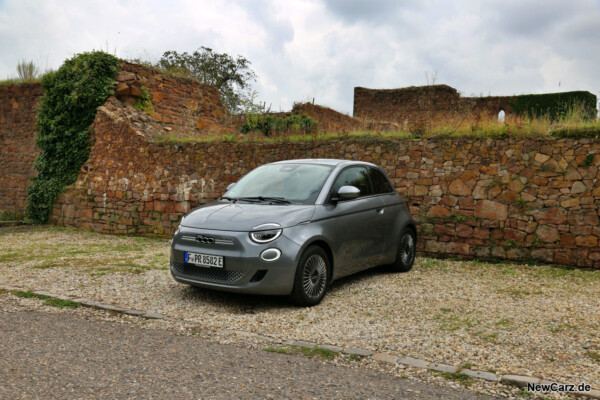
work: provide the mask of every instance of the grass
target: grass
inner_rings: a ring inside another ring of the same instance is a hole
[[[588,357],[597,363],[600,363],[600,353],[593,351],[587,351],[586,354]]]
[[[263,349],[263,351],[272,352],[282,354],[301,354],[308,357],[322,358],[328,360],[332,360],[339,354],[330,350],[318,347],[310,348],[312,347],[279,347],[269,346]]]
[[[480,139],[533,138],[547,139],[569,137],[587,137],[596,138],[600,137],[600,120],[587,119],[583,107],[573,106],[561,118],[552,120],[548,117],[538,117],[534,118],[512,115],[507,116],[504,124],[499,123],[496,116],[481,118],[470,117],[468,110],[442,117],[429,117],[418,129],[408,126],[403,127],[397,124],[387,124],[394,128],[390,130],[376,130],[361,128],[347,132],[322,132],[315,134],[271,133],[268,138],[259,133],[254,132],[247,134],[235,133],[231,135],[224,135],[216,133],[209,133],[202,136],[183,134],[156,135],[153,140],[160,143],[169,143],[220,142],[224,141],[245,143],[250,142],[276,143],[283,142],[305,142],[343,140],[363,140],[367,141],[399,139],[419,139],[423,138],[444,140],[465,137]],[[364,120],[362,125],[368,127],[369,123]],[[588,161],[588,166],[593,160],[593,156]],[[525,207],[524,203],[520,205]]]
[[[456,373],[443,373],[442,376],[447,379],[455,381],[466,387],[470,387],[473,384],[474,380],[473,378],[463,373],[459,372],[454,372]]]
[[[82,305],[81,303],[75,302],[69,300],[57,298],[52,297],[35,293],[28,291],[13,291],[11,293],[18,297],[23,298],[35,298],[41,300],[43,300],[45,305],[46,305],[63,309],[64,308],[76,308]]]
[[[118,273],[139,274],[152,270],[163,270],[168,269],[169,257],[169,247],[167,239],[161,239],[105,235],[49,226],[45,226],[39,229],[25,232],[6,233],[0,239],[0,264],[7,264],[27,267],[40,270],[55,268],[74,268],[86,270],[93,276],[101,276],[111,273]]]

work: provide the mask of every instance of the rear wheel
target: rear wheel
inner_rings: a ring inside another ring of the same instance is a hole
[[[395,270],[399,272],[408,272],[412,267],[414,263],[416,252],[416,235],[413,229],[409,228],[405,228],[400,236],[400,243],[399,243],[395,262],[391,265]]]
[[[329,281],[330,262],[326,253],[321,247],[315,246],[310,246],[304,252],[300,258],[296,271],[293,289],[291,296],[292,300],[297,304],[301,306],[312,306],[320,303],[326,293]]]

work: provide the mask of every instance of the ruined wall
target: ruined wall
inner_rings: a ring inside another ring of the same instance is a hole
[[[36,126],[36,110],[42,91],[39,83],[0,86],[0,213],[21,214],[25,207],[27,195],[26,188],[28,186],[30,177],[34,174],[33,163],[38,151],[35,144]]]
[[[117,98],[133,105],[142,97],[142,87],[147,89],[151,97],[153,111],[151,115],[162,127],[162,134],[177,137],[202,137],[220,135],[233,132],[234,126],[226,108],[220,101],[220,95],[216,87],[200,83],[189,79],[172,77],[150,68],[122,61],[115,89]]]
[[[600,188],[600,141],[591,139],[526,139],[486,140],[463,138],[448,140],[351,140],[284,143],[245,143],[217,142],[172,144],[151,142],[131,127],[118,103],[108,103],[99,110],[94,126],[96,140],[90,157],[76,183],[60,198],[53,211],[52,221],[62,225],[76,226],[107,233],[170,234],[176,227],[181,214],[222,194],[227,186],[258,165],[278,160],[313,157],[359,159],[382,165],[411,206],[411,210],[419,222],[419,249],[422,254],[522,260],[538,260],[563,264],[600,267],[599,224]]]
[[[396,123],[405,128],[407,124],[443,119],[450,117],[457,114],[467,116],[476,115],[488,117],[495,116],[502,109],[509,113],[513,113],[510,104],[516,96],[461,97],[455,88],[445,85],[430,85],[432,86],[410,87],[399,89],[370,89],[355,87],[354,92],[354,117],[366,121],[384,121]]]

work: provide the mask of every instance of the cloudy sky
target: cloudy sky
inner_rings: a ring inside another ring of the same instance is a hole
[[[164,51],[171,50],[191,52],[201,46],[211,47],[216,51],[247,57],[259,78],[255,85],[260,100],[272,105],[273,110],[289,110],[294,101],[312,101],[352,114],[353,87],[392,88],[423,85],[433,81],[453,86],[465,95],[503,95],[580,90],[587,90],[600,97],[600,0],[409,0],[182,0],[178,1],[106,0],[0,0],[0,79],[16,76],[16,64],[22,59],[33,60],[42,68],[57,68],[66,59],[79,52],[102,49],[123,58],[143,58],[156,61]]]

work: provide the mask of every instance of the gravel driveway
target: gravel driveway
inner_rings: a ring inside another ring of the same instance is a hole
[[[28,231],[0,233],[0,285],[46,290],[64,296],[82,297],[122,307],[154,311],[185,320],[205,336],[219,336],[232,329],[256,333],[284,340],[301,340],[347,347],[357,347],[399,355],[407,355],[433,362],[467,366],[472,369],[536,376],[549,380],[574,383],[587,382],[596,388],[600,387],[600,271],[571,270],[541,265],[501,264],[417,258],[415,268],[408,274],[396,274],[380,268],[334,283],[322,304],[313,308],[292,307],[285,298],[235,295],[191,288],[174,282],[168,271],[168,240],[107,236],[67,229],[45,227]]]

